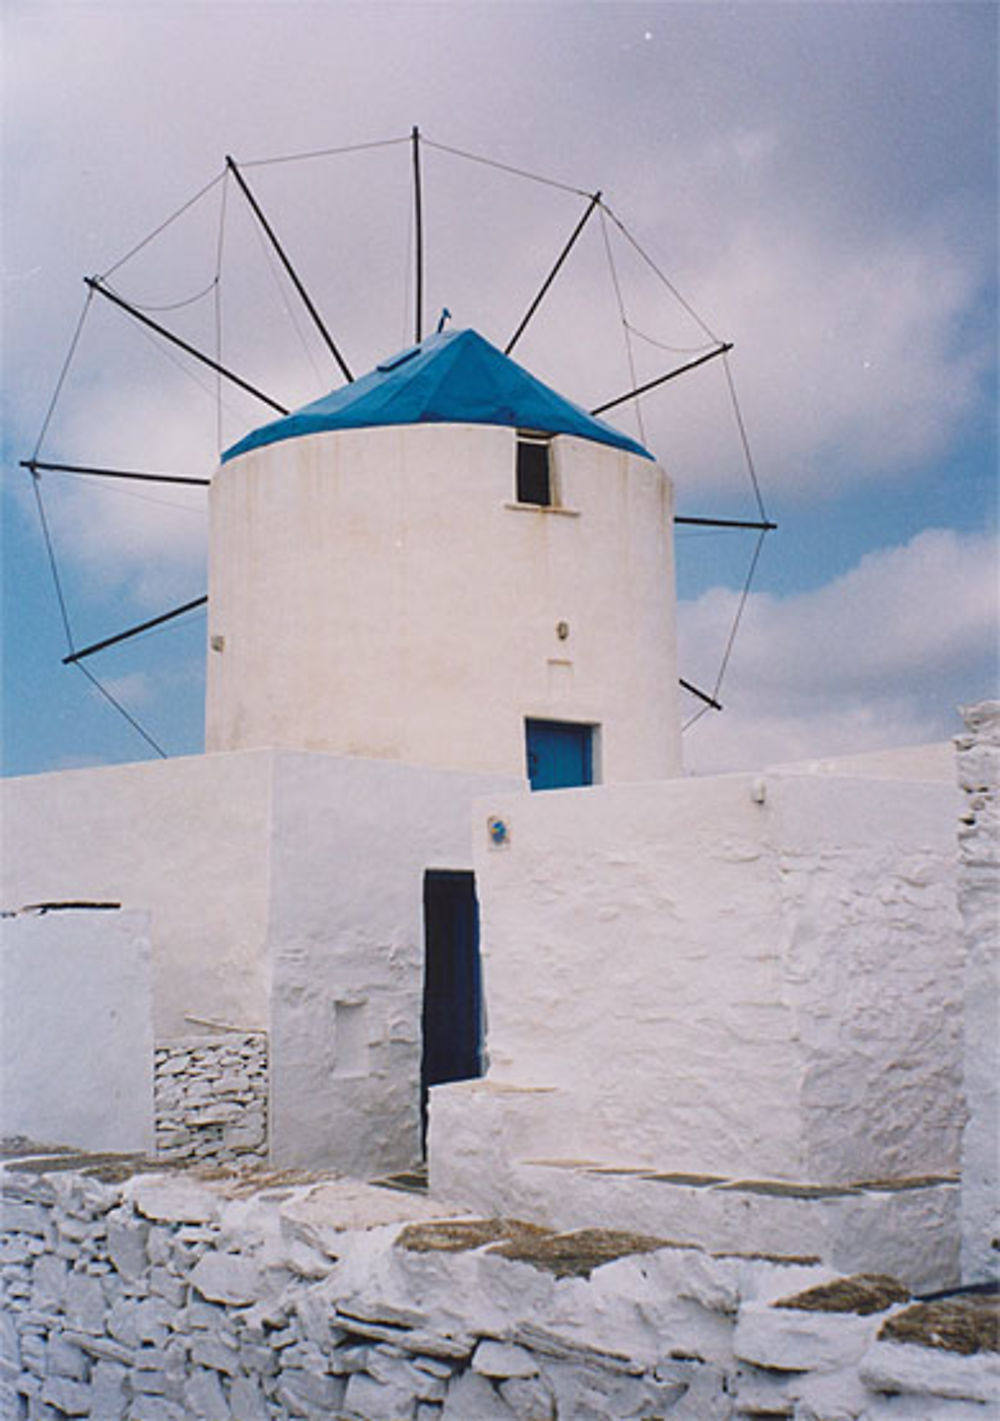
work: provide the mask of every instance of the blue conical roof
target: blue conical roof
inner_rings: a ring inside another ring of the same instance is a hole
[[[290,414],[254,430],[222,454],[223,463],[258,447],[310,434],[339,429],[429,423],[467,423],[508,426],[546,433],[575,435],[652,458],[643,446],[550,389],[473,330],[440,332],[378,365],[373,371]]]

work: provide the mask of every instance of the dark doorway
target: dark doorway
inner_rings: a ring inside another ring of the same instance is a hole
[[[585,724],[527,719],[526,724],[526,743],[528,776],[532,790],[539,790],[589,785],[593,783],[593,726]]]
[[[426,1129],[426,1108],[428,1087],[441,1083],[478,1077],[482,1072],[481,996],[478,907],[473,872],[427,869],[424,878],[425,963],[423,1009],[422,1102]]]

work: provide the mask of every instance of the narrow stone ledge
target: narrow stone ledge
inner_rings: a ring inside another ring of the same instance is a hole
[[[512,1239],[492,1247],[488,1252],[553,1273],[558,1278],[569,1277],[588,1278],[595,1269],[624,1257],[656,1251],[665,1246],[663,1240],[645,1235],[608,1229],[584,1229],[578,1231]]]
[[[863,1316],[887,1310],[890,1306],[910,1301],[910,1291],[895,1278],[880,1274],[858,1274],[828,1283],[821,1284],[794,1295],[777,1300],[772,1306],[781,1309],[830,1313],[850,1313]]]
[[[916,1304],[886,1320],[879,1333],[879,1340],[906,1343],[967,1355],[983,1352],[1000,1352],[1000,1294],[977,1295],[972,1294]]]
[[[858,1196],[861,1192],[857,1187],[845,1185],[825,1185],[766,1180],[738,1180],[718,1185],[719,1192],[745,1193],[764,1196],[805,1200],[821,1200],[831,1198]]]
[[[514,1220],[488,1219],[457,1219],[407,1225],[396,1238],[396,1245],[412,1252],[444,1252],[448,1253],[468,1251],[495,1244],[524,1242],[550,1236],[549,1231],[538,1226]]]

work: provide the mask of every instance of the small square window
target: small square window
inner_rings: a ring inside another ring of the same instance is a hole
[[[518,436],[517,443],[516,488],[516,502],[549,507],[552,503],[552,493],[549,456],[549,441]]]

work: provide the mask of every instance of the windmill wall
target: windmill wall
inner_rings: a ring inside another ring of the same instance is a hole
[[[553,505],[516,503],[514,428],[426,424],[327,432],[255,449],[224,464],[213,480],[206,741],[209,750],[282,745],[487,773],[525,775],[525,717],[597,724],[597,780],[661,779],[680,771],[671,485],[654,462],[591,440],[561,435],[551,441]]]

